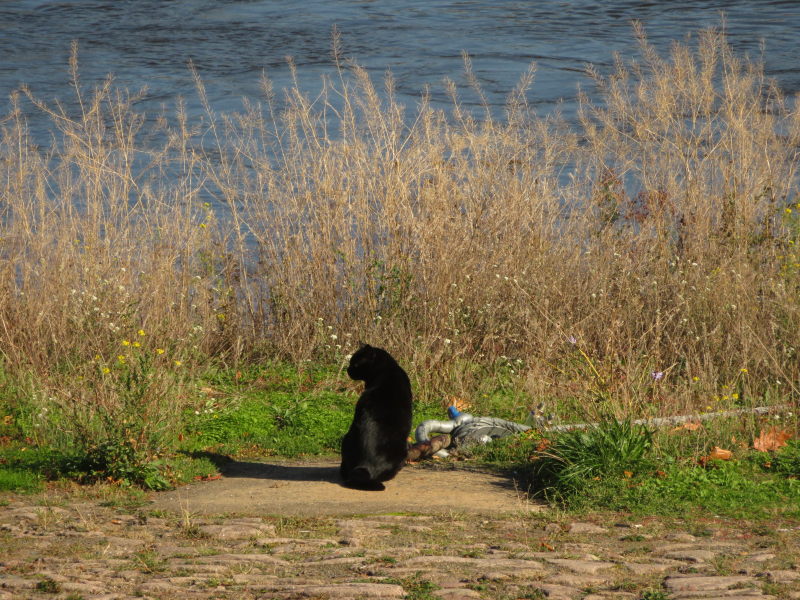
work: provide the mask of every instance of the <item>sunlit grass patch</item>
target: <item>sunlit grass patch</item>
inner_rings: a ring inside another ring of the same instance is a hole
[[[800,447],[796,439],[766,453],[753,449],[748,442],[729,446],[734,450],[721,449],[717,444],[721,433],[713,428],[689,428],[678,433],[696,438],[691,446],[664,443],[675,431],[653,433],[647,429],[610,419],[592,428],[555,434],[530,433],[497,441],[472,451],[477,458],[503,467],[532,495],[572,510],[613,510],[667,516],[703,516],[714,515],[748,519],[797,518],[800,514]],[[731,429],[723,427],[727,441],[732,441]]]
[[[42,480],[40,475],[34,472],[27,470],[8,468],[0,466],[0,491],[33,492],[40,490],[42,485]]]

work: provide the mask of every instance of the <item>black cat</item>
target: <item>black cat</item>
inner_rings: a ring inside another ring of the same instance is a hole
[[[393,478],[402,467],[407,457],[407,440],[412,426],[412,393],[408,376],[389,353],[382,349],[365,344],[352,355],[347,371],[352,379],[365,381],[365,388],[356,405],[353,421],[342,441],[340,474],[347,486],[362,489],[383,490],[382,483]]]

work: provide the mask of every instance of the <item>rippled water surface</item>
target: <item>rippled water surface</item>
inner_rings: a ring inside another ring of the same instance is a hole
[[[800,91],[800,2],[724,0],[713,1],[553,0],[434,1],[402,0],[382,1],[172,0],[92,0],[61,1],[30,0],[0,2],[0,89],[5,95],[24,82],[42,99],[57,97],[69,103],[68,53],[72,39],[79,42],[82,80],[88,84],[113,71],[119,83],[136,89],[146,84],[150,94],[139,108],[152,113],[181,95],[188,99],[189,112],[199,110],[186,62],[193,61],[204,79],[213,108],[222,111],[238,108],[241,96],[259,98],[262,70],[281,88],[290,81],[285,56],[294,57],[302,84],[313,88],[320,74],[331,71],[331,31],[334,24],[341,31],[344,51],[378,76],[390,68],[402,97],[412,104],[426,84],[431,84],[435,99],[443,99],[441,80],[447,76],[463,84],[461,51],[472,55],[474,67],[492,105],[498,108],[532,60],[537,64],[536,82],[529,95],[540,112],[547,112],[561,102],[564,113],[571,114],[585,62],[595,63],[601,70],[609,68],[615,52],[634,53],[631,20],[642,20],[650,38],[660,50],[700,28],[720,24],[723,13],[730,41],[737,51],[759,54],[763,43],[766,69],[788,93]],[[31,127],[46,127],[33,121]]]

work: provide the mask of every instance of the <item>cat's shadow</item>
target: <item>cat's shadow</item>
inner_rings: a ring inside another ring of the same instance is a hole
[[[325,465],[313,464],[294,464],[236,460],[225,455],[202,451],[188,453],[191,457],[208,459],[214,464],[222,475],[227,478],[241,478],[264,479],[283,481],[327,482],[350,488],[344,484],[340,476],[338,464]],[[380,487],[364,488],[354,488],[368,491],[378,491],[385,488],[379,483]]]

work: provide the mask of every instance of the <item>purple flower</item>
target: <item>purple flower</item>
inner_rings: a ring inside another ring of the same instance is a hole
[[[652,373],[651,371],[651,376],[655,381],[659,381],[663,378],[664,374],[662,371],[653,371]]]
[[[573,345],[577,344],[577,340],[574,335],[570,335],[568,338],[568,342]]]

